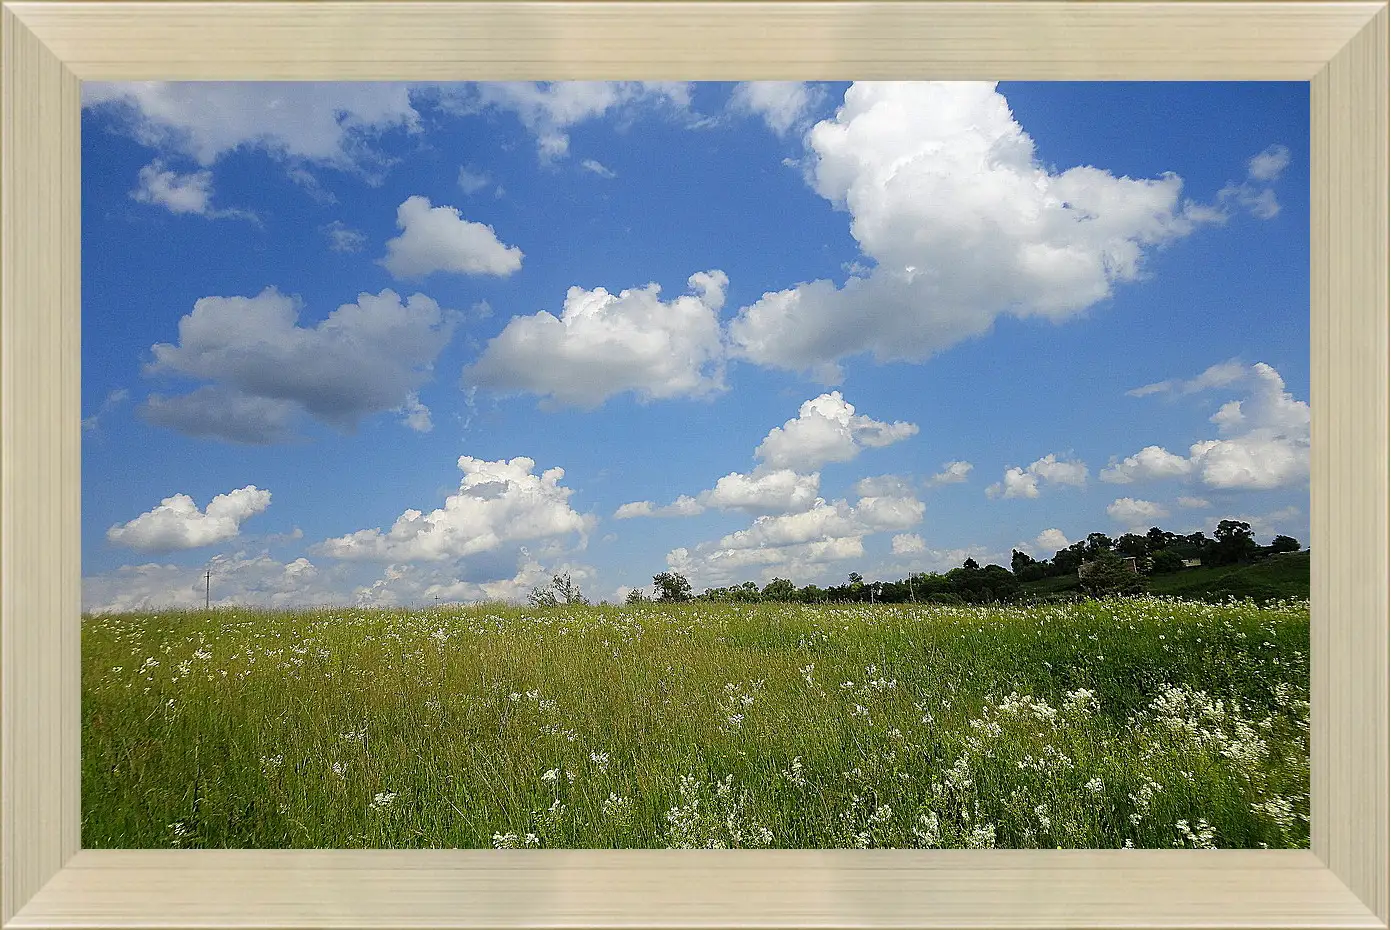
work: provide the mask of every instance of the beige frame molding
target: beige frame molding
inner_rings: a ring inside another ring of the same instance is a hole
[[[940,2],[916,0],[821,2],[365,2],[187,3],[1,2],[0,152],[0,927],[676,927],[1388,927],[1391,862],[1391,797],[1388,793],[1388,593],[1391,582],[1388,324],[1389,14],[1386,2]],[[1313,834],[1311,851],[676,852],[672,851],[80,851],[79,797],[80,373],[79,82],[85,79],[660,79],[1268,79],[1311,81],[1312,290]]]

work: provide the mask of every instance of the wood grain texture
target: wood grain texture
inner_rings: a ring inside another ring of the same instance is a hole
[[[0,394],[0,922],[42,886],[80,846],[78,624],[80,586],[79,209],[79,81],[5,8],[0,33],[5,67],[0,92]]]
[[[749,851],[723,854],[706,851],[376,851],[175,851],[82,852],[9,926],[15,928],[241,926],[518,928],[543,926],[664,927],[1165,927],[1378,927],[1382,925],[1310,852],[1056,851]]]
[[[19,927],[872,927],[1386,927],[1388,914],[1388,718],[1391,452],[1388,448],[1388,13],[1376,3],[1095,3],[741,2],[613,3],[11,3],[0,0],[0,101],[0,821],[0,925]],[[1309,852],[628,852],[76,851],[79,844],[79,518],[78,79],[182,78],[435,79],[576,78],[1130,78],[1311,79],[1313,481],[1313,851]]]
[[[11,3],[12,10],[82,79],[310,79],[330,73],[341,79],[716,79],[1208,79],[1309,80],[1356,34],[1381,5],[1374,3],[1280,3],[940,2],[535,2],[138,3]]]
[[[1391,155],[1386,76],[1390,15],[1384,10],[1311,82],[1311,160],[1312,220],[1311,339],[1312,463],[1311,510],[1312,566],[1311,691],[1311,754],[1322,761],[1312,772],[1311,847],[1384,919],[1388,913],[1388,724],[1388,560],[1391,556],[1388,485],[1391,403],[1387,261],[1391,198],[1387,178]]]

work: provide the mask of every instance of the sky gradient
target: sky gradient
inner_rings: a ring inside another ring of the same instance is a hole
[[[1308,85],[1303,83],[501,84],[87,84],[83,87],[83,605],[89,611],[201,605],[209,569],[214,604],[397,606],[525,596],[563,571],[593,600],[618,600],[662,570],[684,572],[696,590],[748,580],[823,584],[952,568],[968,557],[1007,564],[1012,547],[1043,557],[1092,531],[1211,530],[1220,518],[1248,520],[1262,543],[1283,532],[1308,543]]]

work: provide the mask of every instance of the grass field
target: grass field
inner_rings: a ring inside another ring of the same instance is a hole
[[[533,609],[489,605],[416,611],[331,610],[290,613],[237,610],[88,617],[83,628],[83,845],[87,847],[907,847],[1302,847],[1308,845],[1308,602],[1206,604],[1142,597],[1027,608],[685,604]]]

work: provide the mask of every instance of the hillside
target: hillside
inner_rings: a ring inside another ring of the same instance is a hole
[[[1208,601],[1223,600],[1231,596],[1262,601],[1284,598],[1304,599],[1310,596],[1310,553],[1306,550],[1301,552],[1283,553],[1252,564],[1187,569],[1176,573],[1147,576],[1146,590],[1153,594]],[[1039,595],[1080,592],[1076,575],[1067,575],[1021,584],[1021,593]]]

